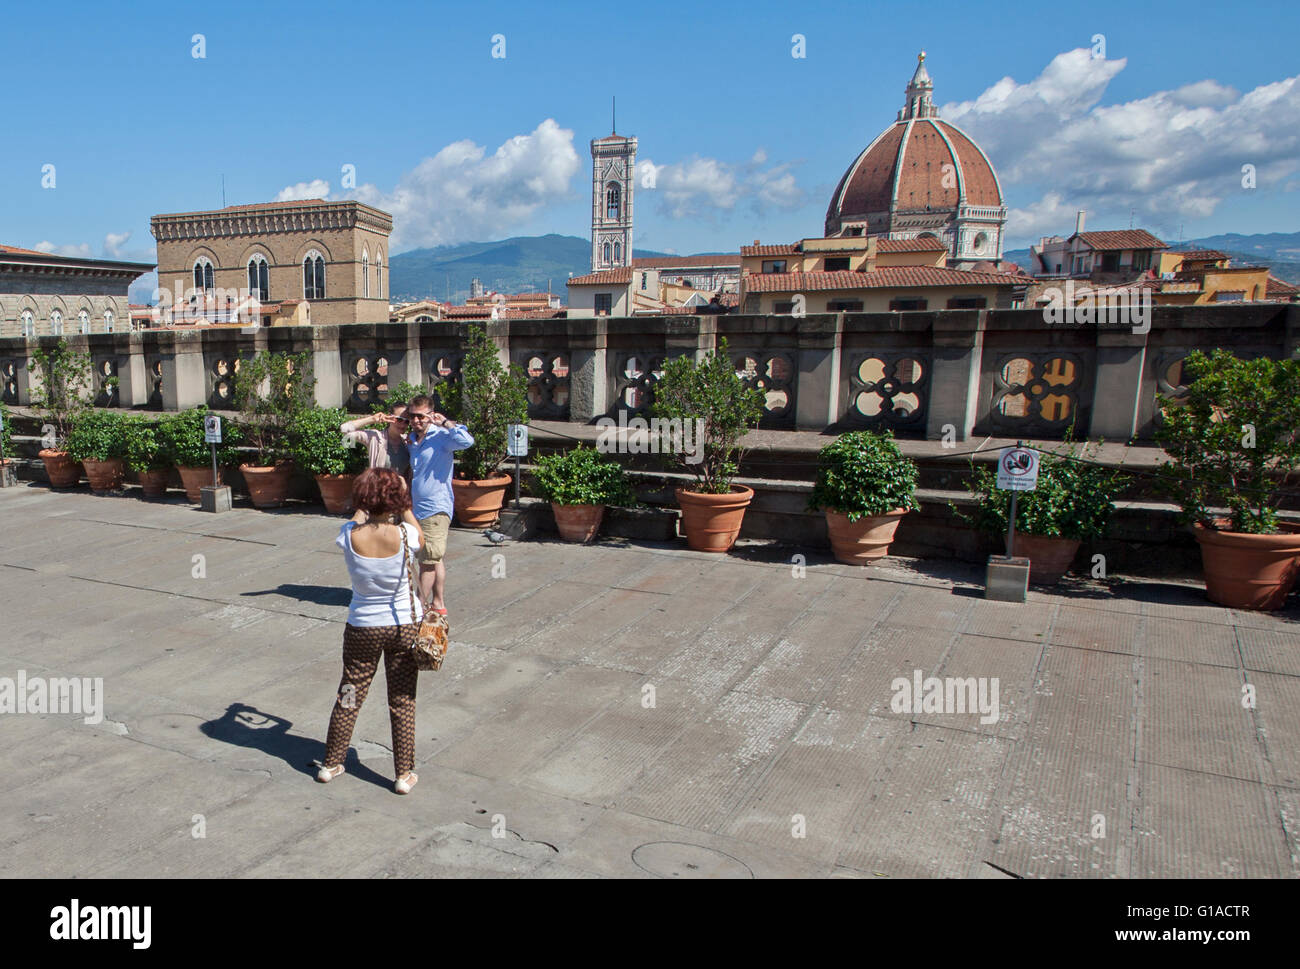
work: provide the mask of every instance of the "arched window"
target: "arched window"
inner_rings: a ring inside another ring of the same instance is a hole
[[[417,316],[414,320],[415,323],[429,323],[434,322],[433,316],[426,314]]]
[[[113,310],[109,309],[106,309],[103,316],[105,328],[105,332],[110,333],[114,331],[115,316]]]
[[[88,310],[83,309],[78,312],[79,333],[86,334],[90,333],[90,323]]]
[[[607,216],[608,219],[617,220],[621,218],[621,187],[616,183],[609,183],[606,194]]]
[[[195,262],[193,273],[194,289],[206,292],[211,291],[215,288],[214,279],[214,271],[212,263],[206,258],[202,257]]]
[[[606,242],[603,246],[602,252],[603,258],[603,264],[608,265],[611,261],[611,248],[610,243]]]
[[[60,310],[54,309],[50,313],[51,332],[55,335],[63,335],[63,316]]]
[[[306,255],[303,262],[304,278],[304,299],[324,299],[326,291],[325,286],[325,261],[319,252],[313,250]]]
[[[22,335],[25,337],[35,337],[35,327],[34,316],[31,310],[24,310],[21,315]]]
[[[617,241],[613,245],[613,261],[615,265],[621,264],[621,243]]]
[[[369,298],[370,294],[369,261],[370,262],[368,250],[363,250],[362,269],[363,267],[363,281],[362,294],[363,298]]]
[[[376,254],[376,297],[382,299],[385,295],[382,279],[383,265],[383,254],[382,250],[378,250]]]
[[[250,258],[248,265],[248,288],[250,295],[255,297],[259,302],[269,302],[269,267],[266,258],[258,252]]]

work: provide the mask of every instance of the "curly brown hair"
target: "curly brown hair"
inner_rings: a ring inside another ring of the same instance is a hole
[[[391,514],[399,516],[411,507],[410,493],[405,481],[399,473],[391,469],[379,468],[368,468],[358,476],[353,487],[353,506],[373,516]]]

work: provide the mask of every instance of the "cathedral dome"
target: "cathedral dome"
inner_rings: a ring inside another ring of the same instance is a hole
[[[939,118],[932,100],[933,86],[921,53],[913,79],[906,89],[907,100],[896,121],[867,146],[844,173],[830,201],[825,222],[825,235],[881,235],[893,238],[907,238],[928,233],[951,242],[951,258],[999,259],[1001,254],[1001,227],[1005,220],[1005,207],[997,176],[989,160],[975,142],[955,126]],[[959,230],[973,227],[980,221],[980,231],[964,234]]]

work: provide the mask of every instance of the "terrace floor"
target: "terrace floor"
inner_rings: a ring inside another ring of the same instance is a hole
[[[869,570],[840,565],[816,551],[747,543],[726,557],[693,552],[682,546],[611,541],[584,548],[543,540],[492,546],[475,532],[452,530],[448,562],[453,644],[444,671],[421,673],[417,729],[418,786],[408,798],[394,795],[384,685],[377,681],[359,719],[346,774],[326,786],[313,781],[338,680],[348,578],[334,541],[340,521],[309,508],[205,514],[178,499],[160,503],[25,485],[0,492],[0,677],[103,677],[104,721],[90,726],[78,714],[0,714],[0,876],[993,877],[1300,876],[1300,608],[1264,615],[1215,607],[1195,585],[1144,581],[1076,582],[1017,605],[982,600],[980,570],[938,561],[891,559]],[[893,712],[892,682],[922,676],[997,678],[1000,718],[984,725],[979,713]]]

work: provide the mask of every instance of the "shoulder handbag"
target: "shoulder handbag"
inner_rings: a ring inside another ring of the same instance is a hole
[[[436,671],[440,669],[449,645],[449,627],[446,617],[426,609],[418,627],[410,650],[418,669]],[[413,565],[414,551],[407,545],[405,528],[399,525],[404,553],[404,568],[408,577],[408,592],[410,599],[411,616],[415,617],[415,578]]]

